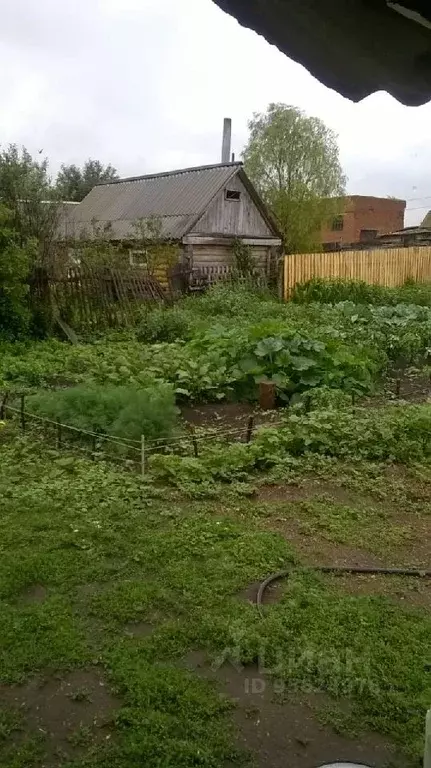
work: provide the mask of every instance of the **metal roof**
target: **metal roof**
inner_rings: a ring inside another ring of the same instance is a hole
[[[136,221],[157,217],[162,226],[162,236],[166,238],[179,239],[189,232],[206,210],[213,199],[228,181],[240,171],[243,175],[242,163],[233,163],[205,166],[114,181],[94,187],[75,210],[76,235],[91,230],[92,222],[96,221],[98,226],[111,225],[108,236],[112,239],[124,239],[135,236],[133,226]]]

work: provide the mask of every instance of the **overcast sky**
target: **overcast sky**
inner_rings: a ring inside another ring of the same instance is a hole
[[[272,100],[291,104],[321,118],[338,132],[342,160],[351,193],[401,197],[408,200],[407,224],[419,222],[431,205],[431,104],[416,108],[402,106],[386,93],[377,93],[356,105],[320,84],[304,68],[291,61],[255,33],[245,29],[208,0],[15,0],[11,2],[3,0],[0,30],[0,145],[12,142],[25,145],[33,154],[41,149],[49,157],[53,175],[62,162],[81,164],[89,157],[112,163],[123,176],[209,163],[219,162],[223,116],[233,117],[233,148],[239,156],[247,136],[247,121],[254,111],[263,111]]]

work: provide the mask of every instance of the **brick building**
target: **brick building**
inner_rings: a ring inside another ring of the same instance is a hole
[[[406,202],[402,200],[386,198],[353,195],[340,200],[342,213],[335,217],[322,230],[322,242],[324,250],[333,250],[357,243],[370,242],[379,235],[399,230],[404,227],[404,214],[406,206]]]

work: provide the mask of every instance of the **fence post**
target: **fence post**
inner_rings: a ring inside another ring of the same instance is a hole
[[[57,448],[59,449],[61,448],[62,440],[62,427],[60,423],[58,423],[57,426]]]
[[[262,410],[275,410],[276,390],[274,382],[261,382],[259,385],[259,405]]]
[[[142,433],[141,438],[141,474],[143,478],[145,475],[145,437]]]
[[[4,420],[5,418],[5,407],[7,402],[8,396],[8,392],[3,395],[2,401],[0,407],[0,420]]]
[[[25,422],[25,396],[23,393],[20,397],[20,422],[22,431],[25,432],[26,423]]]
[[[193,445],[194,453],[195,458],[198,458],[199,454],[198,447],[198,445],[195,433],[194,428],[192,428],[192,441]]]
[[[254,418],[255,417],[251,416],[248,421],[247,431],[246,436],[246,442],[249,443],[251,442],[253,429],[254,423]]]

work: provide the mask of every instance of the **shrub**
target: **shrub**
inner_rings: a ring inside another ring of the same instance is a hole
[[[431,306],[431,283],[416,283],[408,279],[401,287],[390,287],[368,283],[360,280],[352,280],[317,278],[313,278],[303,283],[298,283],[294,288],[291,296],[291,300],[298,303],[304,303],[317,302],[327,304],[335,304],[346,301],[350,301],[356,304],[391,305],[402,304],[415,304],[425,306]]]
[[[278,307],[283,311],[283,305],[272,298],[268,291],[261,290],[257,288],[253,289],[246,285],[218,282],[203,295],[197,298],[191,297],[183,302],[183,306],[191,309],[196,313],[206,317],[216,317],[225,315],[229,317],[240,316],[253,317],[256,311],[260,313],[261,307],[255,305],[270,305],[268,309],[272,312],[276,312]]]
[[[27,279],[29,272],[31,259],[35,254],[34,243],[29,243],[21,248],[19,234],[11,228],[11,213],[0,205],[0,340],[13,340],[25,336],[28,331],[30,316],[27,299],[28,289]]]
[[[368,410],[357,408],[340,410],[331,408],[319,411],[313,411],[306,415],[288,415],[285,426],[278,430],[266,429],[257,434],[253,447],[258,459],[264,458],[267,452],[280,458],[286,454],[300,456],[310,452],[328,456],[376,461],[391,460],[405,462],[422,461],[431,457],[431,406],[390,406],[386,408]]]
[[[51,420],[76,427],[83,430],[112,435],[131,440],[139,440],[142,434],[148,439],[171,437],[177,414],[172,386],[161,382],[158,385],[145,388],[87,385],[81,385],[67,389],[45,392],[28,398],[28,410]]]
[[[186,340],[191,337],[194,318],[193,313],[177,306],[167,308],[165,307],[154,309],[146,314],[136,330],[136,338],[140,341],[147,343],[164,342],[174,342],[178,340]]]

